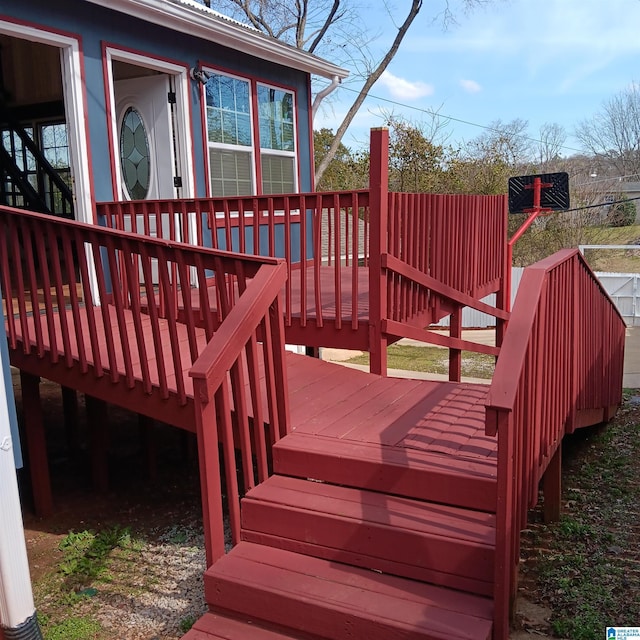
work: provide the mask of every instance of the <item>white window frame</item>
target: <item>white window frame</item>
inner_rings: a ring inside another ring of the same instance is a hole
[[[82,71],[82,55],[78,39],[52,31],[11,22],[0,19],[0,33],[12,37],[45,44],[59,49],[60,55],[65,111],[69,149],[70,167],[74,183],[74,207],[76,220],[93,224],[94,220],[92,200],[92,187],[86,127],[84,118],[85,110],[85,98]]]
[[[264,87],[291,94],[292,98],[293,120],[293,141],[294,147],[293,151],[281,150],[265,147],[260,144],[259,151],[261,157],[260,162],[262,168],[262,155],[287,157],[288,158],[293,158],[293,192],[298,192],[299,188],[298,175],[298,146],[296,94],[293,90],[264,82],[255,81],[256,93],[256,102],[259,107],[257,87]],[[260,136],[259,119],[259,112],[256,116],[256,130]],[[260,183],[261,191],[263,191],[263,176],[261,170]]]
[[[206,157],[208,176],[207,192],[214,198],[212,186],[212,174],[210,156],[210,149],[214,149],[239,153],[247,153],[250,157],[250,170],[252,190],[255,194],[257,184],[256,163],[255,117],[252,98],[253,88],[252,79],[210,67],[205,69],[209,73],[213,75],[228,77],[247,84],[248,88],[250,129],[251,137],[251,144],[247,146],[216,142],[209,141],[209,134],[207,110],[208,106],[206,91],[206,87],[203,87],[203,101],[205,116],[204,120],[205,124],[205,130],[204,132],[207,152]]]
[[[11,22],[0,19],[0,33],[18,39],[24,39],[48,45],[59,49],[63,90],[63,96],[69,148],[70,166],[74,186],[73,190],[74,202],[74,216],[76,220],[94,225],[93,192],[89,157],[86,123],[84,117],[86,112],[85,99],[85,90],[82,69],[83,57],[78,39],[52,31]],[[90,245],[84,244],[88,267],[90,288],[95,301],[99,305],[99,296],[93,254]]]

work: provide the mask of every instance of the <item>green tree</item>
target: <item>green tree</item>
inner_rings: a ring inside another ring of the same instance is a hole
[[[446,151],[444,146],[435,142],[438,131],[432,127],[429,131],[424,125],[413,123],[392,115],[387,117],[386,125],[390,128],[389,159],[390,165],[389,184],[391,190],[401,192],[439,192],[442,186]]]
[[[341,143],[319,182],[315,186],[318,191],[327,191],[350,190],[368,187],[369,156],[367,152],[353,152]],[[333,130],[325,128],[314,132],[314,157],[316,166],[323,161],[329,152],[334,136]]]

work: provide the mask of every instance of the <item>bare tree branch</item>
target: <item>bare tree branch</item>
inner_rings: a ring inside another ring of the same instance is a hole
[[[411,8],[404,22],[400,27],[391,47],[377,67],[373,70],[367,78],[356,99],[346,115],[344,119],[336,131],[334,139],[327,154],[316,168],[315,180],[318,182],[326,170],[329,163],[336,151],[348,127],[351,123],[367,96],[371,88],[380,77],[393,59],[402,41],[413,21],[418,14],[422,6],[422,0],[412,0]]]
[[[310,45],[308,49],[309,52],[313,53],[314,51],[325,36],[328,30],[333,23],[337,21],[345,14],[337,14],[340,4],[340,0],[334,0],[333,6],[326,19],[323,25],[318,32],[312,43]]]

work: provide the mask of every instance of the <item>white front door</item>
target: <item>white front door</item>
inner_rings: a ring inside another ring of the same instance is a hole
[[[117,133],[118,137],[116,141],[118,165],[123,199],[161,199],[178,197],[177,189],[174,183],[176,157],[173,142],[172,119],[171,108],[168,95],[170,91],[169,78],[165,73],[131,79],[119,80],[114,83],[116,110]]]

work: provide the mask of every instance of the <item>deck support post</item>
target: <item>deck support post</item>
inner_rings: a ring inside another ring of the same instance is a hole
[[[386,338],[381,336],[380,333],[375,331],[374,327],[370,325],[370,372],[374,374],[385,376],[387,375],[387,350],[388,342]]]
[[[370,198],[369,202],[370,226],[369,291],[370,312],[369,343],[371,373],[387,376],[387,350],[388,338],[382,334],[382,323],[387,317],[387,298],[386,273],[382,267],[382,255],[388,252],[388,214],[389,204],[388,181],[389,151],[389,132],[387,127],[370,129],[370,171],[369,180]]]
[[[507,322],[500,318],[496,318],[495,333],[495,344],[497,347],[501,347],[504,340],[504,336],[506,331]],[[510,292],[506,291],[505,279],[503,277],[503,283],[500,288],[496,293],[496,307],[500,309],[506,309],[506,302],[507,296],[510,296]],[[506,268],[511,269],[511,265],[507,265]]]
[[[456,382],[460,382],[461,378],[461,369],[462,353],[460,349],[449,348],[449,381]],[[462,335],[462,309],[459,309],[450,315],[450,329],[449,333],[451,338],[461,339]]]
[[[544,514],[544,523],[550,523],[559,521],[561,513],[561,472],[562,444],[560,443],[552,457],[546,470],[543,476]]]
[[[40,394],[40,377],[29,374],[21,370],[20,375],[22,395],[22,405],[33,497],[35,514],[40,517],[47,517],[53,513],[53,504],[50,475],[47,454],[46,438]]]
[[[107,493],[109,486],[108,460],[109,440],[107,412],[107,404],[103,401],[91,396],[86,396],[87,423],[90,435],[90,447],[93,485],[99,491],[103,493]]]

